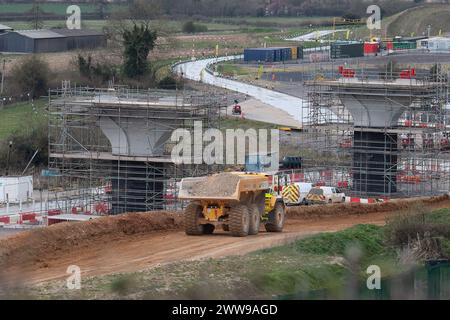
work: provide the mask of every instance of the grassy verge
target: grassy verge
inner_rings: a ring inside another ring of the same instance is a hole
[[[222,130],[231,129],[241,129],[245,130],[249,129],[253,129],[257,130],[262,129],[275,129],[279,127],[279,126],[273,124],[257,121],[251,120],[232,117],[222,117],[220,120],[220,127]]]
[[[6,138],[10,135],[14,133],[18,133],[22,132],[31,126],[35,123],[46,121],[45,112],[44,108],[46,104],[46,99],[35,100],[34,104],[30,102],[20,102],[6,106],[2,109],[0,109],[0,140]]]
[[[249,73],[254,73],[252,69],[250,68],[239,66],[232,62],[224,62],[217,65],[217,72],[218,72],[224,76],[234,76],[232,77],[241,76],[245,76],[251,74]]]

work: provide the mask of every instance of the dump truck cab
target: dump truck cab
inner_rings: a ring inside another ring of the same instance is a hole
[[[233,236],[240,237],[258,234],[262,222],[267,232],[281,232],[284,226],[285,216],[285,206],[281,196],[270,184],[267,174],[253,173],[232,172],[218,174],[206,177],[182,179],[179,198],[190,201],[184,212],[185,228],[186,234],[193,235],[212,234],[216,228],[220,227],[225,231],[229,231]]]

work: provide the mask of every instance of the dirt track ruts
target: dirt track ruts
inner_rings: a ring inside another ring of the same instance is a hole
[[[245,254],[256,250],[283,244],[305,236],[320,232],[338,231],[359,224],[370,224],[383,225],[386,218],[394,212],[417,203],[412,201],[394,204],[366,206],[356,205],[321,207],[314,207],[290,210],[284,233],[270,233],[262,232],[258,235],[245,238],[234,238],[223,232],[219,231],[210,236],[192,237],[186,236],[182,230],[180,215],[175,213],[157,213],[157,219],[144,214],[133,214],[125,216],[103,218],[107,227],[99,231],[99,220],[74,225],[66,224],[43,229],[40,234],[33,231],[0,240],[0,268],[3,272],[0,276],[0,284],[11,286],[43,282],[67,277],[66,271],[68,266],[75,265],[80,266],[83,276],[90,276],[137,271],[177,261],[220,257]],[[450,201],[448,197],[425,201],[425,205],[434,208],[450,207]],[[69,240],[65,243],[50,245],[52,234],[63,243],[65,231]],[[84,239],[80,233],[83,228],[90,239]],[[151,227],[147,226],[153,218],[155,225]],[[343,207],[348,208],[348,213],[343,213]],[[73,235],[69,230],[75,230]]]

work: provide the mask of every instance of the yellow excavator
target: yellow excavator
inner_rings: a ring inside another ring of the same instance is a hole
[[[269,184],[269,175],[258,173],[231,172],[218,174],[206,177],[192,178],[186,178],[182,180],[179,196],[180,199],[190,201],[184,212],[185,229],[186,235],[195,235],[212,234],[217,227],[221,227],[225,231],[229,231],[233,237],[242,237],[258,234],[262,222],[267,232],[282,232],[286,215],[284,202],[278,188],[274,188],[274,183]]]

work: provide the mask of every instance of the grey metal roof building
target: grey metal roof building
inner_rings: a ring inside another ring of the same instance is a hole
[[[52,31],[67,37],[68,50],[81,49],[91,49],[99,47],[105,47],[107,42],[106,37],[104,33],[93,30],[85,29],[72,29],[74,30],[66,29],[52,29]]]
[[[106,36],[102,33],[97,31],[81,29],[81,30],[58,29],[48,30],[42,29],[40,30],[30,30],[8,31],[0,34],[0,52],[35,53],[58,52],[77,49],[91,49],[106,46]]]
[[[7,52],[32,53],[58,52],[67,50],[67,37],[49,30],[23,30],[21,31],[12,31],[4,33],[0,35],[0,51]]]
[[[3,32],[14,30],[10,27],[2,24],[0,24],[0,33],[4,33]]]

